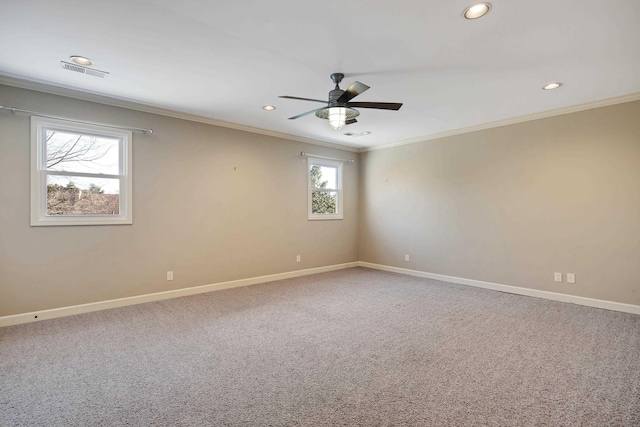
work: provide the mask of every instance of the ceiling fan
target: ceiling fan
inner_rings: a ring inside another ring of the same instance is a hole
[[[350,102],[353,98],[369,89],[370,87],[357,81],[352,84],[347,90],[340,89],[339,85],[344,77],[343,73],[334,73],[330,76],[335,85],[335,89],[330,91],[328,101],[323,100],[288,96],[279,96],[279,98],[283,98],[316,102],[327,104],[327,106],[309,111],[289,118],[291,120],[296,119],[314,113],[318,117],[324,119],[328,119],[330,124],[334,129],[339,130],[346,124],[351,124],[357,122],[356,118],[360,113],[353,107],[392,110],[399,110],[403,104],[401,103],[377,102]]]

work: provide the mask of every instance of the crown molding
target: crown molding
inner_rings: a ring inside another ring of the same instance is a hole
[[[530,114],[483,124],[446,131],[420,137],[413,138],[393,143],[372,147],[361,148],[359,152],[364,152],[380,150],[418,143],[457,135],[515,124],[530,121],[562,115],[592,109],[640,100],[640,92],[637,93],[596,101]]]
[[[109,97],[89,92],[84,92],[64,87],[56,86],[41,82],[31,81],[4,75],[0,75],[0,84],[56,95],[117,107],[123,108],[206,124],[279,138],[357,153],[363,151],[358,148],[300,136],[257,128],[245,125],[213,119],[206,117],[172,110],[152,105],[140,103],[120,98]]]
[[[31,81],[5,75],[0,75],[0,84],[93,102],[111,106],[123,108],[170,117],[253,133],[356,153],[360,153],[385,149],[412,144],[514,124],[608,106],[640,100],[640,92],[632,94],[560,108],[472,126],[437,133],[408,139],[384,145],[369,147],[355,147],[279,132],[228,122],[217,120],[202,116],[181,112],[160,107],[119,98],[109,97],[89,92],[83,92],[69,88],[51,85],[43,82]]]

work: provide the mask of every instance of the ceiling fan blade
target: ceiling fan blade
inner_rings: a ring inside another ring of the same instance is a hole
[[[353,98],[358,95],[369,89],[370,87],[357,81],[356,80],[336,101],[340,103],[345,103]]]
[[[326,104],[329,102],[325,100],[312,99],[308,98],[297,97],[289,96],[279,96],[279,98],[284,98],[288,99],[301,100],[307,101],[318,102]]]
[[[353,102],[348,104],[349,107],[366,108],[379,109],[394,110],[398,110],[402,107],[403,103],[376,102]]]
[[[324,108],[320,108],[308,111],[289,118],[289,120],[293,120],[316,112],[317,111],[321,110],[326,107],[322,107]]]
[[[346,120],[345,125],[347,125],[352,124],[357,122],[358,121],[354,118],[352,119]]]

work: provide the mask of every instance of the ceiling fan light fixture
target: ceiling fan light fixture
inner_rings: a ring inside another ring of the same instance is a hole
[[[487,14],[491,9],[491,4],[487,2],[483,2],[481,3],[477,3],[469,6],[464,10],[463,15],[465,18],[470,20],[477,19]]]
[[[268,111],[272,111],[276,109],[276,107],[272,105],[266,105],[262,107],[263,110]]]
[[[345,125],[347,121],[356,117],[360,114],[357,110],[347,107],[326,107],[316,112],[316,116],[323,119],[328,119],[330,124],[335,130],[339,130]]]
[[[329,109],[329,123],[335,130],[339,130],[345,125],[346,121],[346,108],[342,107],[333,107]]]

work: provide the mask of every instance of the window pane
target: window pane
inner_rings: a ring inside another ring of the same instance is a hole
[[[312,191],[312,214],[337,214],[337,192],[317,191]]]
[[[311,187],[316,188],[320,188],[337,189],[337,179],[338,169],[334,167],[323,166],[317,165],[311,165],[310,170],[310,177]]]
[[[47,215],[119,215],[119,180],[115,179],[63,176],[56,176],[48,175],[47,180]]]
[[[56,171],[66,171],[84,173],[106,174],[119,175],[119,139],[115,138],[103,137],[46,129],[46,169]]]

